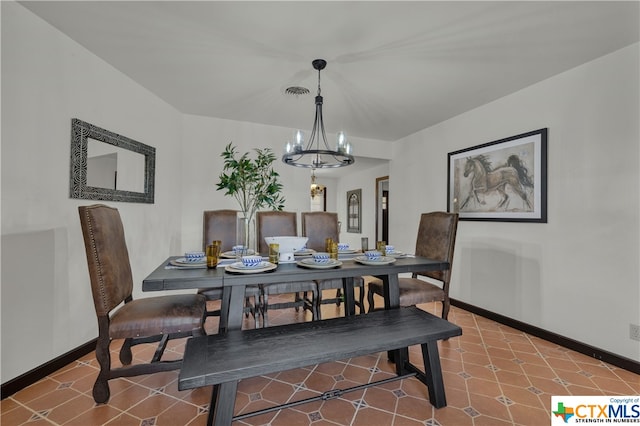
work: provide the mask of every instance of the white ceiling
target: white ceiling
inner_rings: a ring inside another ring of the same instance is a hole
[[[318,77],[310,62],[317,57],[329,61],[322,75],[325,126],[330,134],[342,129],[351,135],[391,142],[640,40],[639,2],[585,1],[513,2],[451,1],[297,2],[143,1],[26,1],[21,4],[182,112],[308,130],[312,125]],[[283,94],[287,86],[307,86],[311,94],[296,96]]]

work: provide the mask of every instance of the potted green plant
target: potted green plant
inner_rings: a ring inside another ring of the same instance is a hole
[[[217,190],[226,190],[225,195],[232,195],[238,202],[243,215],[244,237],[244,247],[255,249],[251,231],[255,213],[262,208],[268,208],[279,211],[283,210],[285,201],[281,193],[282,185],[279,181],[279,174],[273,169],[273,162],[277,159],[271,149],[254,149],[257,158],[250,158],[248,151],[239,156],[235,146],[230,142],[225,148],[221,155],[224,160],[224,165],[217,184]]]

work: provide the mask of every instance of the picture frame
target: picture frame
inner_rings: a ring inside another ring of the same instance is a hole
[[[527,222],[547,223],[547,159],[548,129],[544,128],[448,153],[448,176],[447,201],[448,211],[459,213],[459,220],[480,221]]]
[[[361,203],[362,199],[362,190],[360,189],[353,190],[347,191],[347,233],[361,233],[361,215],[362,207]]]

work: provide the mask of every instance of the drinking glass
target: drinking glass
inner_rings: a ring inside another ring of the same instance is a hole
[[[338,258],[338,245],[336,242],[332,242],[330,246],[329,254],[331,259],[333,259],[337,260]]]
[[[271,243],[270,245],[269,243],[269,262],[274,264],[278,264],[279,258],[279,244],[275,243]]]
[[[361,250],[363,253],[367,251],[368,249],[368,237],[362,237],[361,240]]]
[[[215,240],[211,242],[213,243],[207,246],[206,252],[207,264],[207,268],[216,268],[219,261],[220,254],[221,248],[221,240]]]

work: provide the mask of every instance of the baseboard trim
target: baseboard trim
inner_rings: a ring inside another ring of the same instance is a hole
[[[640,374],[640,362],[609,352],[575,340],[537,327],[484,309],[455,299],[450,299],[451,305],[455,306],[467,311],[497,322],[567,348],[637,374]]]
[[[19,376],[1,385],[1,399],[4,399],[42,379],[65,366],[95,350],[96,346],[97,338],[82,345]]]

